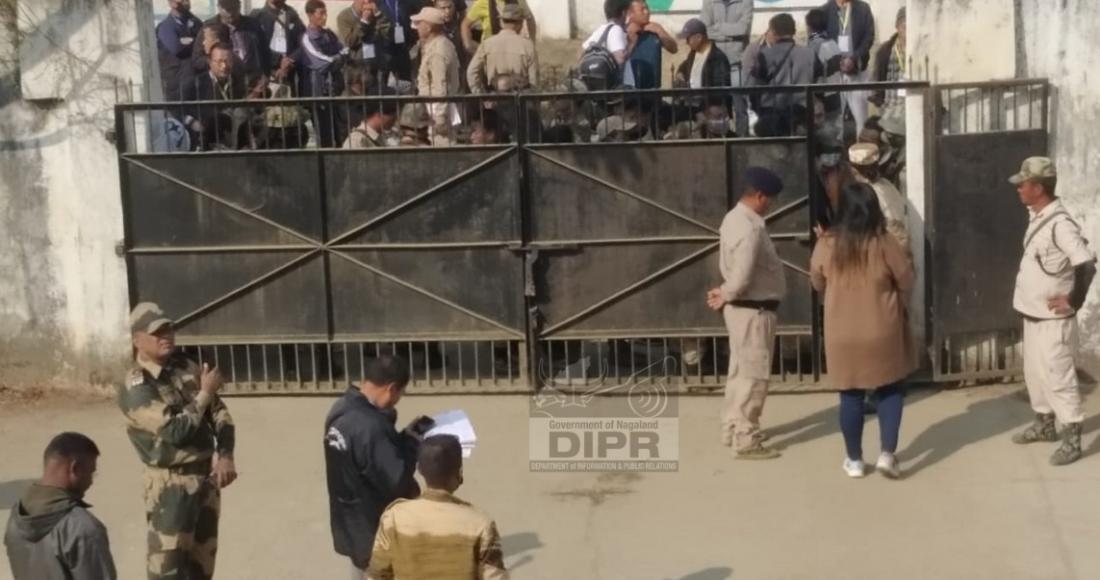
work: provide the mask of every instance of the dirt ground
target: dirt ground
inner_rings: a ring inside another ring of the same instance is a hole
[[[773,396],[764,420],[784,458],[767,463],[736,462],[716,440],[717,397],[681,398],[678,473],[531,473],[528,468],[528,403],[524,397],[409,397],[399,405],[402,417],[464,407],[474,420],[481,442],[465,469],[466,484],[458,493],[495,518],[503,535],[507,564],[517,579],[884,579],[1100,579],[1100,499],[1096,492],[1100,471],[1100,401],[1090,400],[1085,460],[1060,470],[1046,464],[1052,445],[1017,448],[1007,438],[1031,418],[1018,387],[998,386],[945,392],[921,391],[910,394],[903,427],[902,458],[908,477],[895,483],[876,476],[852,481],[841,474],[842,444],[836,425],[834,394]],[[321,447],[323,418],[332,398],[230,399],[229,404],[239,427],[238,465],[242,479],[225,491],[217,577],[231,580],[345,578],[347,563],[333,554],[329,533]],[[6,403],[0,411],[0,517],[4,520],[25,486],[37,476],[41,450],[50,437],[61,430],[77,430],[94,437],[103,451],[98,478],[87,499],[109,528],[122,579],[143,578],[144,533],[139,464],[125,436],[119,411],[108,401],[26,406]],[[877,454],[876,425],[870,421],[865,436],[867,457]],[[0,580],[10,578],[6,560],[0,564]]]

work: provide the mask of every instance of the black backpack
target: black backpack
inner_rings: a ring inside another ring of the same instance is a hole
[[[598,42],[587,48],[580,58],[577,68],[577,77],[586,85],[589,90],[595,91],[613,89],[620,84],[621,67],[607,47],[607,39],[612,28],[618,25],[608,22]]]

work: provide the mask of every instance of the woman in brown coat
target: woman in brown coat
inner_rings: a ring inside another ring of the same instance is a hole
[[[904,249],[885,231],[885,221],[875,193],[869,185],[851,182],[842,189],[835,225],[818,241],[811,259],[811,280],[815,289],[824,295],[824,332],[828,380],[841,394],[840,421],[847,451],[844,469],[851,478],[865,475],[862,458],[863,402],[865,391],[875,391],[879,398],[878,408],[881,442],[881,453],[876,468],[886,476],[894,478],[900,475],[895,457],[903,405],[903,381],[915,367],[906,317],[906,304],[914,283],[913,267]]]

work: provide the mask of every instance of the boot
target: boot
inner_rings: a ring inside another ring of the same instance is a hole
[[[1082,423],[1078,422],[1065,425],[1062,437],[1062,444],[1055,452],[1050,459],[1050,463],[1055,466],[1061,466],[1070,464],[1081,458],[1082,454],[1081,442],[1082,428]]]
[[[1017,444],[1027,444],[1039,442],[1054,442],[1058,440],[1055,424],[1055,417],[1052,412],[1051,414],[1036,414],[1035,421],[1025,430],[1013,436],[1012,441]]]

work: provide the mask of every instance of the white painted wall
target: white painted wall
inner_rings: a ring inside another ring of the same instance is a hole
[[[915,63],[924,63],[926,58],[931,64],[925,78],[937,83],[966,82],[1013,78],[1016,72],[1015,61],[1016,50],[1015,17],[1012,0],[910,0],[908,9],[909,53]]]
[[[1022,33],[1019,72],[1023,76],[1049,78],[1054,88],[1051,106],[1052,133],[1051,152],[1059,171],[1059,194],[1081,225],[1094,251],[1100,251],[1100,151],[1095,141],[1100,125],[1100,55],[1097,33],[1100,28],[1100,11],[1095,0],[1063,0],[1062,9],[1052,10],[1051,0],[1017,0]],[[1083,351],[1100,359],[1100,281],[1094,282],[1089,301],[1079,316],[1082,329]]]
[[[67,1],[62,11],[56,0],[21,0],[7,4],[0,16],[0,53],[20,57],[0,59],[0,272],[0,381],[37,381],[59,377],[98,382],[115,375],[126,353],[125,319],[128,307],[124,261],[114,253],[123,236],[115,147],[109,139],[117,88],[142,78],[134,3],[89,0]],[[17,13],[19,37],[12,34]]]

